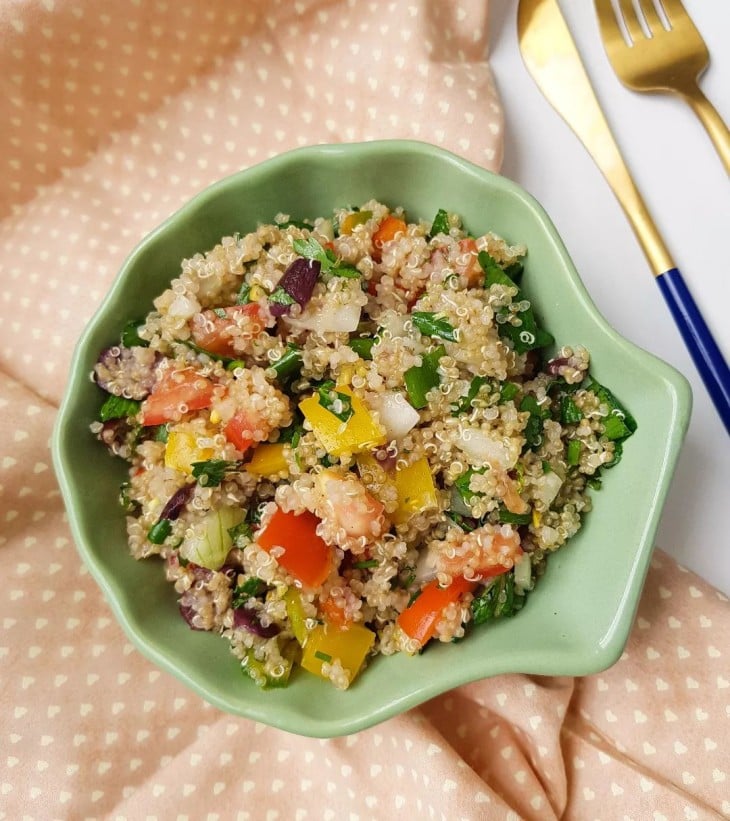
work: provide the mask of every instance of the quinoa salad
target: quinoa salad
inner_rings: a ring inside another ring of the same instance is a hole
[[[212,249],[182,261],[181,271],[145,317],[130,318],[117,343],[102,351],[91,375],[105,396],[92,431],[111,453],[129,462],[129,474],[120,491],[131,554],[138,559],[159,556],[178,597],[180,615],[193,630],[217,632],[228,641],[244,672],[260,687],[284,687],[297,676],[314,674],[345,690],[374,656],[422,652],[431,641],[453,642],[523,608],[550,555],[578,532],[604,469],[616,464],[637,423],[610,390],[590,377],[588,352],[575,341],[560,347],[540,321],[525,293],[530,277],[549,276],[536,258],[522,280],[525,249],[489,232],[475,237],[455,214],[440,210],[432,221],[412,221],[403,209],[371,201],[302,223],[282,214],[248,234],[225,237]]]

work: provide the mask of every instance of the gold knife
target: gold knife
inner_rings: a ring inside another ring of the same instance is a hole
[[[520,49],[527,68],[544,95],[581,140],[605,177],[623,209],[649,262],[659,286],[692,357],[728,432],[730,432],[730,370],[654,223],[623,159],[596,97],[569,29],[556,0],[519,0],[517,24]]]

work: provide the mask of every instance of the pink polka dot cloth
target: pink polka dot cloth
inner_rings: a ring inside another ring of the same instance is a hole
[[[221,177],[296,145],[404,136],[442,145],[496,171],[501,163],[502,115],[487,61],[487,0],[318,0],[226,2],[222,0],[132,0],[105,4],[86,0],[0,0],[0,294],[0,544],[3,572],[0,594],[0,820],[33,819],[449,819],[712,819],[730,816],[730,647],[728,599],[657,551],[630,641],[618,664],[601,674],[578,679],[509,675],[462,687],[368,731],[328,741],[299,737],[219,712],[146,660],[129,644],[73,547],[50,462],[49,437],[75,342],[132,246],[193,194]]]

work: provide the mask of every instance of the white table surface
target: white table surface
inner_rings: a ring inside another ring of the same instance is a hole
[[[525,69],[518,50],[515,0],[491,0],[491,62],[505,110],[506,138],[503,173],[521,184],[541,202],[553,219],[592,297],[607,320],[625,337],[674,366],[690,380],[694,398],[692,418],[659,527],[656,544],[727,594],[730,586],[730,441],[684,346],[629,224],[605,181],[578,139],[542,96]],[[730,357],[730,181],[707,135],[690,109],[676,97],[633,93],[621,85],[608,62],[599,35],[593,4],[590,0],[560,0],[564,12],[606,115],[651,213],[726,357]],[[712,61],[701,81],[701,86],[725,120],[730,123],[730,52],[726,46],[730,27],[730,3],[725,0],[683,0],[686,8],[706,40]]]

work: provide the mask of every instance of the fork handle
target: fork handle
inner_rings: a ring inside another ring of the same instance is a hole
[[[713,337],[680,272],[676,267],[656,276],[656,280],[673,316],[692,358],[728,433],[730,433],[730,371],[723,355]]]
[[[728,173],[730,173],[730,131],[719,113],[696,84],[689,89],[683,92],[683,96],[700,120],[710,137]]]

